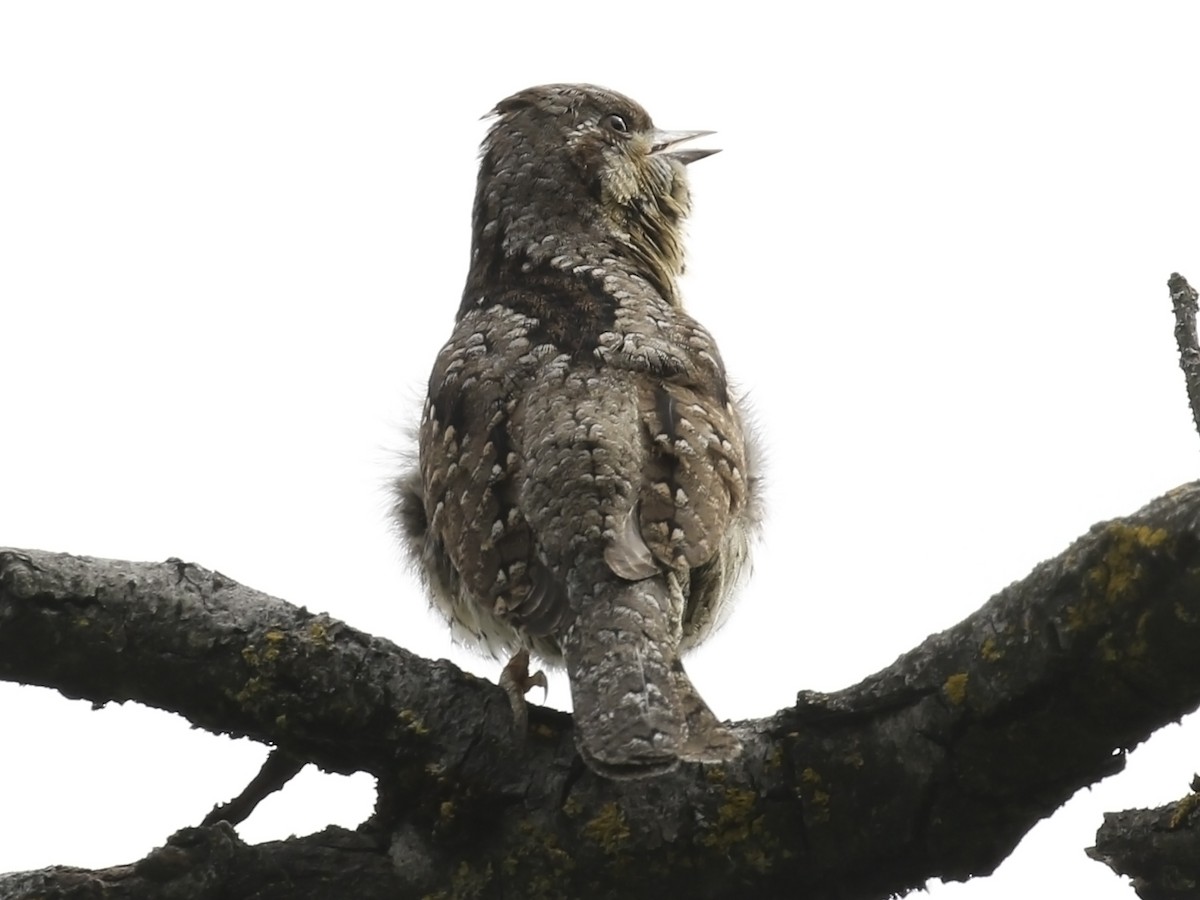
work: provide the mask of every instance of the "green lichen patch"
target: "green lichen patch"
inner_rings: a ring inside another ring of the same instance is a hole
[[[1177,806],[1168,823],[1168,828],[1173,831],[1182,827],[1196,810],[1200,808],[1200,793],[1192,793],[1178,802]]]
[[[949,676],[943,685],[943,692],[949,701],[956,706],[962,705],[965,701],[967,697],[968,682],[969,678],[968,673],[957,673]]]
[[[405,708],[399,711],[398,717],[404,729],[410,733],[419,736],[424,736],[429,734],[429,729],[420,717],[414,710]]]
[[[271,691],[269,683],[265,680],[256,676],[247,679],[241,689],[232,695],[232,699],[241,706],[251,707],[256,706],[259,700],[270,695]]]
[[[1149,553],[1167,549],[1170,535],[1166,530],[1120,523],[1111,523],[1105,530],[1107,547],[1099,563],[1091,568],[1086,577],[1089,593],[1099,597],[1109,604],[1121,602],[1132,595],[1145,574],[1145,559]]]
[[[718,808],[717,817],[710,830],[699,837],[699,843],[728,853],[735,846],[748,840],[751,832],[751,817],[757,796],[753,791],[730,788],[725,791],[723,802]]]
[[[1065,625],[1071,632],[1108,624],[1114,608],[1139,601],[1143,596],[1152,560],[1157,556],[1173,553],[1169,532],[1163,529],[1114,522],[1107,525],[1101,534],[1102,554],[1083,574],[1081,599],[1065,609]],[[1114,659],[1124,654],[1111,648],[1101,650],[1105,658]]]
[[[518,878],[522,885],[522,896],[532,900],[554,900],[563,896],[564,886],[569,880],[575,865],[574,859],[559,845],[557,835],[537,827],[528,820],[520,824],[521,840],[501,863],[501,870],[508,878]]]
[[[1004,658],[1004,651],[997,644],[994,638],[988,637],[983,642],[980,649],[981,655],[987,662],[997,662]]]
[[[596,816],[583,826],[583,835],[603,849],[607,855],[617,855],[630,837],[630,831],[623,813],[615,803],[610,802],[604,805]]]
[[[492,880],[493,871],[490,863],[476,869],[467,862],[462,861],[451,876],[451,881],[448,889],[424,896],[421,900],[478,900],[484,896],[487,888]]]
[[[772,866],[774,860],[780,856],[778,840],[773,837],[759,808],[758,795],[756,791],[731,787],[725,790],[715,819],[704,832],[698,835],[697,842],[727,856],[739,858],[748,866],[762,872],[768,871]],[[825,795],[825,813],[827,817],[828,796]]]
[[[830,817],[830,795],[823,785],[823,781],[819,773],[810,767],[806,767],[800,773],[801,794],[810,818],[819,822],[828,822]]]

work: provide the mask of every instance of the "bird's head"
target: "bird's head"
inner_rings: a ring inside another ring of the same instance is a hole
[[[484,142],[476,211],[476,229],[491,227],[511,246],[514,240],[535,242],[551,234],[585,233],[602,236],[625,248],[653,280],[670,282],[661,286],[674,299],[674,279],[683,269],[681,226],[691,206],[685,166],[718,151],[685,146],[710,131],[667,131],[656,128],[647,112],[638,103],[619,93],[587,84],[552,84],[525,89],[500,102],[493,111],[494,122]]]

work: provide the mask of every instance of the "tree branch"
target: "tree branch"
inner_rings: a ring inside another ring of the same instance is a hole
[[[10,900],[17,898],[60,898],[64,900],[94,900],[98,898],[155,898],[159,900],[227,900],[252,896],[258,900],[312,900],[329,897],[352,897],[356,900],[395,900],[413,895],[405,890],[405,881],[394,874],[392,862],[378,838],[332,827],[310,836],[249,846],[240,840],[230,825],[223,823],[209,827],[182,829],[136,864],[92,871],[65,866],[0,877],[0,897]],[[329,889],[328,884],[353,885],[352,892],[339,894]]]
[[[271,752],[258,773],[237,797],[226,803],[217,805],[204,818],[200,824],[205,827],[222,821],[235,826],[244,821],[267,796],[279,790],[301,771],[306,763],[277,747]]]
[[[1107,814],[1097,834],[1097,845],[1087,850],[1089,856],[1110,866],[1115,872],[1131,877],[1135,891],[1142,900],[1191,900],[1200,895],[1200,794],[1193,793],[1178,802],[1153,810],[1132,810]]]
[[[362,878],[399,896],[579,896],[733,895],[880,898],[918,886],[931,877],[958,879],[991,872],[1029,828],[1083,786],[1122,769],[1126,751],[1200,702],[1200,483],[1175,489],[1132,516],[1097,525],[1059,556],[999,593],[965,621],[929,639],[878,674],[835,694],[800,693],[795,707],[737,726],[747,748],[739,761],[723,767],[688,766],[661,778],[630,784],[597,779],[576,759],[568,716],[534,706],[524,747],[515,740],[508,701],[501,690],[442,661],[429,662],[323,615],[314,615],[177,559],[159,564],[104,561],[40,552],[0,551],[0,676],[98,702],[130,699],[173,711],[212,731],[250,736],[335,772],[369,771],[380,779],[380,802],[370,826],[330,849],[323,834],[247,849],[222,825],[183,831],[161,853],[178,858],[177,845],[222,847],[223,873],[204,882],[245,896],[251,884],[268,896],[285,870],[288,897],[373,896]],[[54,869],[0,879],[0,896],[22,896],[19,885],[38,884],[39,897],[68,897],[81,879],[111,875]],[[153,889],[128,877],[108,885],[111,897],[189,896],[219,896],[183,888],[197,876],[184,866],[167,872]],[[314,841],[345,864],[305,868]]]
[[[1200,779],[1199,775],[1191,785],[1193,793],[1181,801],[1155,810],[1132,810],[1107,814],[1097,834],[1097,845],[1086,850],[1091,857],[1108,865],[1119,874],[1131,876],[1135,890],[1143,900],[1178,900],[1200,896],[1200,826],[1196,815],[1200,807]],[[1196,316],[1200,305],[1197,293],[1182,275],[1173,272],[1168,282],[1175,320],[1175,335],[1194,424],[1200,433],[1200,344],[1197,337]]]
[[[1200,342],[1197,337],[1196,316],[1199,306],[1197,293],[1182,275],[1174,272],[1170,277],[1168,283],[1175,319],[1175,335],[1180,356],[1180,366],[1184,373],[1188,398],[1195,426],[1200,433]]]

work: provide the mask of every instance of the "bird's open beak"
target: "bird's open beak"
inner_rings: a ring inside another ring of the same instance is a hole
[[[665,131],[656,129],[651,136],[652,144],[650,152],[650,156],[665,156],[678,161],[686,165],[719,152],[719,149],[673,149],[678,145],[697,138],[713,134],[715,132],[706,130],[686,131]]]

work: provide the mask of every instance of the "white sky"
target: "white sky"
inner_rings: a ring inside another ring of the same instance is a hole
[[[1100,519],[1127,513],[1200,471],[1200,455],[1177,366],[1165,279],[1176,269],[1200,283],[1196,102],[1200,7],[1193,4],[946,3],[736,4],[720,9],[607,1],[597,4],[204,3],[5,3],[0,9],[0,381],[6,392],[0,544],[151,561],[175,555],[493,678],[499,666],[453,647],[400,564],[385,523],[383,489],[435,353],[448,334],[465,273],[480,117],[498,99],[529,84],[586,79],[638,98],[665,128],[715,128],[724,153],[695,166],[687,303],[718,338],[730,371],[750,392],[769,457],[769,523],[752,584],[727,628],[690,660],[690,671],[720,716],[758,717],[792,702],[797,688],[843,688],[963,617]],[[267,751],[191,730],[181,718],[128,705],[98,711],[45,690],[0,684],[0,871],[62,863],[99,867],[133,860],[244,787]],[[1103,812],[1180,798],[1194,772],[1200,727],[1189,721],[1166,729],[1132,756],[1127,772],[1081,795],[1033,833],[992,879],[932,888],[936,898],[1134,897],[1124,882],[1084,856]],[[242,827],[250,841],[357,823],[370,812],[371,782],[305,772]],[[560,675],[549,702],[566,703]]]

